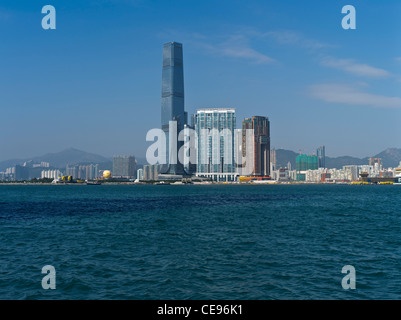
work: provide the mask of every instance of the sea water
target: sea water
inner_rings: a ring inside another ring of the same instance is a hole
[[[32,186],[0,185],[0,299],[401,299],[401,188],[396,186],[348,185],[185,185],[181,186],[131,185],[92,186],[76,185],[44,185]],[[41,269],[47,265],[54,266],[56,273],[56,289],[43,290]],[[356,274],[356,288],[345,290],[341,281],[346,275],[341,272],[345,265],[354,266]]]

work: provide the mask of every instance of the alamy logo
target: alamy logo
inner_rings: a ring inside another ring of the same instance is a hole
[[[45,30],[52,29],[56,29],[56,11],[54,6],[50,5],[45,5],[42,9],[42,14],[46,14],[47,15],[43,17],[42,22],[42,28]]]
[[[345,265],[342,269],[341,273],[345,274],[347,275],[343,277],[342,282],[342,286],[344,290],[352,289],[356,289],[356,272],[354,266],[350,265]]]
[[[177,121],[169,121],[169,130],[167,135],[162,129],[156,128],[149,130],[146,136],[146,141],[154,143],[148,147],[146,154],[146,160],[150,165],[159,164],[175,164],[180,163],[184,165],[192,164],[203,165],[217,165],[221,164],[232,165],[237,168],[241,168],[243,174],[251,174],[253,171],[253,162],[245,159],[251,159],[253,155],[254,129],[245,129],[244,140],[242,144],[242,134],[240,138],[241,140],[240,146],[236,149],[234,145],[234,132],[229,129],[200,129],[198,132],[190,128],[185,128],[179,132],[177,129]],[[199,147],[203,152],[199,155]]]
[[[347,15],[343,17],[342,22],[342,28],[346,30],[351,29],[356,29],[356,10],[354,6],[350,5],[347,5],[342,8],[342,13]]]
[[[356,29],[356,10],[354,6],[350,5],[345,5],[342,9],[342,13],[347,15],[343,17],[341,24],[342,24],[342,28],[346,30],[351,29]],[[42,20],[42,28],[45,30],[52,29],[56,29],[56,10],[54,6],[50,5],[45,5],[42,9],[42,14],[47,14]]]
[[[56,289],[56,272],[54,267],[50,265],[47,265],[42,268],[42,274],[48,274],[42,278],[42,288],[46,290],[49,289]]]

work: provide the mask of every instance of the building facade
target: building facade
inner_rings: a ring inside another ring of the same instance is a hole
[[[243,144],[242,151],[244,156],[250,152],[247,152],[247,148],[250,147],[246,140],[246,130],[249,129],[253,130],[253,158],[253,170],[251,174],[253,176],[257,176],[266,177],[270,175],[270,124],[268,118],[259,116],[255,116],[251,118],[245,118],[242,123],[243,135]]]
[[[377,171],[378,170],[382,170],[383,169],[382,164],[382,160],[383,159],[379,158],[370,157],[369,160],[369,165],[375,167]]]
[[[136,170],[136,161],[134,156],[114,156],[113,159],[113,166],[112,175],[113,177],[122,178],[126,178],[130,179],[135,178]]]
[[[318,156],[314,155],[311,155],[301,154],[296,157],[296,164],[297,180],[300,181],[305,181],[306,177],[306,171],[311,170],[317,170],[318,168]]]
[[[274,148],[272,148],[270,152],[270,172],[275,171],[277,168],[277,158],[276,149]]]
[[[209,109],[202,109],[198,110],[195,116],[196,146],[196,157],[197,163],[196,172],[196,176],[209,178],[215,181],[234,181],[237,175],[235,161],[234,134],[236,127],[236,120],[235,109],[229,108],[211,108]]]
[[[137,179],[139,180],[143,180],[143,168],[139,169],[137,171]]]
[[[60,170],[56,169],[52,170],[42,170],[41,174],[41,178],[43,179],[46,178],[51,179],[55,179],[59,178],[63,176],[63,174]]]
[[[163,166],[159,164],[155,164],[153,165],[144,165],[143,168],[143,175],[141,180],[148,181],[155,181],[159,180],[159,175],[161,171],[162,167]]]
[[[88,165],[72,165],[74,166],[67,165],[65,171],[65,172],[67,176],[71,176],[76,179],[94,180],[100,177],[99,165],[97,164],[90,164]]]
[[[178,160],[178,151],[182,143],[177,141],[177,134],[182,130],[183,130],[187,120],[187,115],[184,109],[184,85],[183,62],[183,49],[181,43],[174,42],[170,42],[163,45],[162,85],[161,119],[161,125],[166,137],[166,158],[167,164],[163,166],[161,173],[173,175],[181,175],[185,174],[184,167]],[[169,146],[172,144],[173,138],[177,144],[177,150],[173,150],[174,154],[170,154]],[[176,121],[176,132],[170,132],[170,121]]]
[[[317,148],[318,164],[318,168],[326,168],[325,157],[325,146],[321,146]]]

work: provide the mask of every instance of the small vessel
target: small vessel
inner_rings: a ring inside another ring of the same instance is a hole
[[[400,161],[400,166],[397,168],[395,168],[395,174],[396,182],[394,182],[394,185],[401,185],[401,163]]]
[[[168,182],[162,181],[158,183],[155,184],[158,185],[170,185],[170,183]]]
[[[87,185],[101,185],[101,182],[97,180],[98,181],[88,181],[87,179],[86,184]]]

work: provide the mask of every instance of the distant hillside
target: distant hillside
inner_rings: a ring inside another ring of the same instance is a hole
[[[337,168],[339,169],[346,165],[353,165],[351,164],[359,165],[368,164],[368,160],[349,156],[343,156],[339,157],[326,157],[326,168]],[[283,167],[287,167],[290,161],[292,169],[296,169],[296,163],[295,159],[299,153],[289,150],[281,149],[276,150],[277,168]]]
[[[27,161],[32,160],[36,163],[45,162],[49,162],[52,167],[60,168],[64,168],[67,164],[71,165],[83,163],[103,163],[108,162],[111,160],[105,157],[95,154],[89,153],[79,150],[73,148],[69,148],[60,152],[54,153],[49,153],[42,156],[24,159],[16,159],[8,160],[0,162],[0,171],[2,171],[9,167],[15,166],[17,164],[22,164]]]
[[[374,156],[376,158],[382,158],[382,162],[384,167],[397,167],[399,164],[401,160],[401,149],[399,148],[389,148]]]
[[[335,168],[340,169],[346,165],[367,165],[369,162],[369,157],[361,158],[363,159],[349,156],[342,156],[338,157],[326,157],[326,168]],[[382,163],[385,168],[392,167],[397,167],[401,160],[401,148],[389,148],[384,151],[378,154],[373,156],[373,157],[382,159]],[[295,160],[298,153],[290,150],[280,149],[276,149],[277,166],[278,168],[283,167],[287,167],[290,161],[292,168],[296,169],[295,168]]]
[[[348,156],[342,156],[340,157],[333,157],[335,158],[330,157],[326,157],[325,161],[326,163],[326,167],[329,168],[333,168],[340,169],[344,166],[349,165],[367,165],[368,163],[368,158],[362,159],[354,157]]]
[[[293,169],[295,169],[295,160],[298,153],[295,152],[290,150],[281,149],[277,149],[276,152],[276,162],[277,168],[283,168],[288,167],[288,162],[290,162]]]
[[[100,155],[85,152],[74,148],[70,148],[57,153],[49,153],[44,155],[40,157],[34,158],[31,160],[38,162],[44,161],[49,162],[52,166],[61,168],[66,166],[67,164],[72,165],[80,163],[95,163],[106,162],[110,160]]]
[[[8,160],[2,161],[0,163],[0,171],[5,171],[7,168],[15,166],[16,164],[20,164],[24,162],[24,160],[20,159],[12,159]],[[25,161],[27,161],[26,159]]]
[[[89,153],[74,148],[70,148],[60,152],[54,153],[49,153],[38,157],[23,159],[13,159],[0,162],[0,171],[4,171],[6,168],[14,166],[17,164],[22,164],[26,161],[32,160],[37,163],[44,162],[49,162],[52,167],[60,168],[64,168],[67,164],[72,165],[79,164],[98,163],[101,169],[112,169],[112,159],[107,158],[97,154]],[[368,157],[362,159],[349,156],[343,156],[339,157],[326,157],[326,168],[337,168],[339,169],[346,165],[361,165],[368,164]],[[401,160],[401,148],[389,148],[372,157],[378,158],[382,158],[383,167],[397,167]],[[295,170],[295,160],[298,153],[290,150],[280,149],[276,149],[277,167],[287,167],[289,161]],[[147,163],[145,158],[138,158],[138,167]]]

